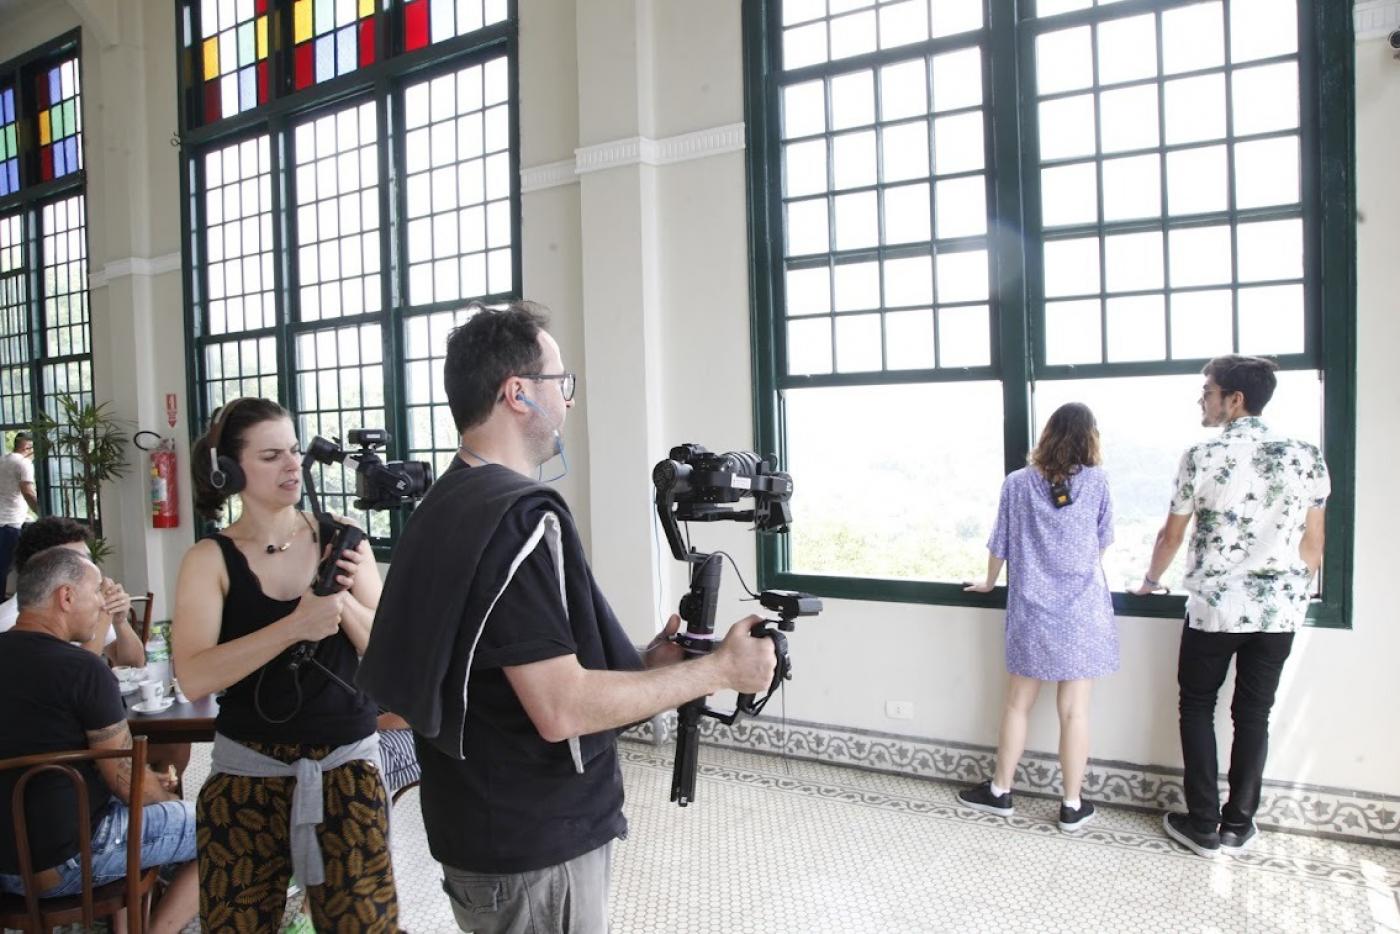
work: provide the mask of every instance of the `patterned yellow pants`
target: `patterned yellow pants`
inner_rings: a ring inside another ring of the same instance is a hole
[[[291,867],[289,828],[291,778],[255,778],[219,774],[210,776],[199,793],[196,810],[201,924],[206,932],[276,932],[284,910]],[[378,771],[368,762],[356,761],[324,773],[324,821],[317,830],[325,866],[325,884],[305,887],[312,921],[317,931],[340,934],[397,932],[398,910],[388,836],[388,799]],[[245,743],[248,748],[287,763],[303,757],[319,760],[333,751],[331,746]]]

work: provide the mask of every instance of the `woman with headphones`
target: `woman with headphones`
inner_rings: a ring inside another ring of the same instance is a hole
[[[367,644],[382,581],[367,541],[339,561],[341,591],[319,597],[309,588],[327,543],[314,517],[297,509],[302,495],[300,449],[290,414],[273,400],[240,397],[217,410],[209,430],[192,449],[195,509],[205,519],[218,520],[229,497],[238,495],[242,510],[236,521],[190,548],[180,567],[173,624],[174,665],[183,691],[194,698],[222,691],[210,777],[200,791],[197,804],[201,922],[206,930],[278,930],[291,874],[305,887],[312,920],[318,930],[396,931],[398,909],[388,841],[388,799],[381,776],[374,702],[352,687],[359,656]]]

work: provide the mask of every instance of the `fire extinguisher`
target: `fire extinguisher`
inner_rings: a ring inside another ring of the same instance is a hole
[[[174,440],[149,431],[141,431],[132,439],[136,446],[150,453],[149,480],[151,503],[151,519],[153,528],[175,528],[179,526],[179,501],[177,459]],[[139,439],[144,435],[149,435],[157,440],[153,447],[144,446]]]

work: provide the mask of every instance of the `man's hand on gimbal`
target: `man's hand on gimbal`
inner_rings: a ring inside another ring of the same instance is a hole
[[[654,669],[681,662],[685,657],[685,650],[672,640],[680,629],[681,619],[678,614],[672,614],[663,629],[648,645],[643,654],[644,664],[647,669]]]
[[[777,661],[773,640],[766,638],[754,638],[751,634],[752,629],[765,621],[761,617],[750,615],[732,626],[714,656],[723,662],[729,684],[732,689],[741,694],[761,694],[767,691],[772,681]]]

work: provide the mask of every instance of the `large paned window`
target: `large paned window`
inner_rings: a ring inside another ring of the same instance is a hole
[[[65,395],[81,406],[94,402],[88,285],[87,209],[84,172],[82,98],[77,34],[60,38],[0,67],[0,428],[9,442],[15,431],[30,430],[39,411],[60,420],[65,416],[60,401]],[[44,512],[100,522],[99,516],[89,516],[74,458],[51,455],[36,459],[36,476]]]
[[[514,11],[504,3],[340,0],[206,2],[182,4],[186,83],[183,99],[189,319],[196,425],[203,426],[215,408],[242,394],[276,398],[296,414],[303,445],[316,435],[347,441],[352,428],[386,428],[394,440],[384,457],[429,460],[440,475],[458,446],[442,385],[441,363],[447,336],[469,300],[500,301],[519,296],[519,205]],[[362,522],[382,555],[393,541],[398,516],[387,512],[365,513],[354,509],[354,478],[338,466],[318,469],[315,480],[327,508]],[[291,29],[263,29],[263,18]]]
[[[793,534],[761,553],[767,581],[847,597],[980,604],[994,601],[963,594],[960,582],[981,578],[1002,475],[1022,465],[1046,417],[1065,401],[1085,401],[1098,415],[1117,514],[1115,543],[1104,558],[1110,585],[1122,592],[1142,577],[1182,450],[1206,436],[1196,404],[1204,361],[1229,352],[1270,355],[1281,365],[1279,390],[1264,415],[1276,429],[1323,445],[1334,474],[1328,553],[1313,617],[1326,624],[1345,624],[1350,561],[1353,310],[1350,11],[1318,0],[1044,0],[1010,4],[957,0],[748,0],[746,21],[759,433],[761,449],[779,450],[796,483]],[[1182,598],[1134,598],[1118,593],[1119,610],[1152,615],[1179,615]],[[1180,584],[1182,557],[1166,582]]]

